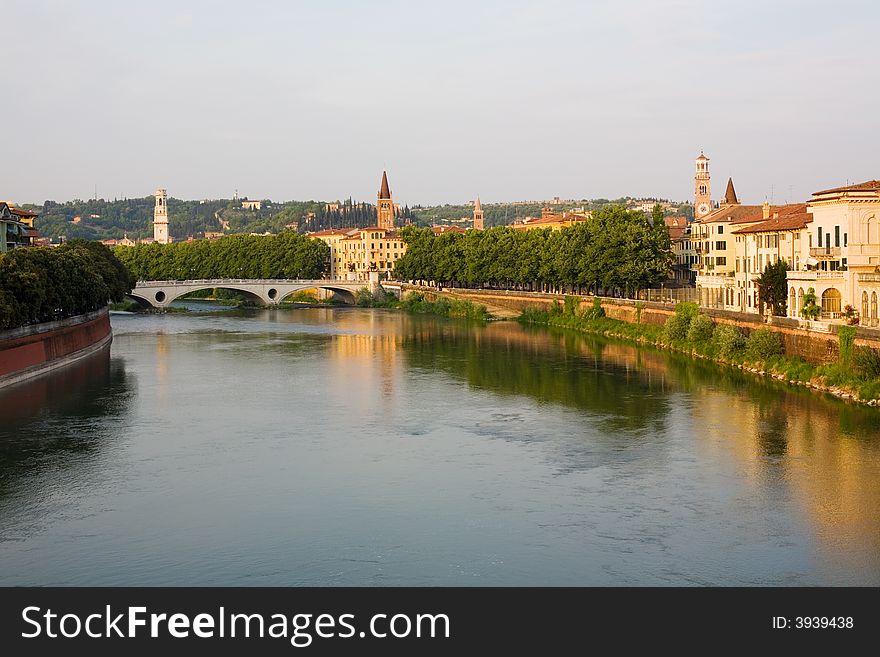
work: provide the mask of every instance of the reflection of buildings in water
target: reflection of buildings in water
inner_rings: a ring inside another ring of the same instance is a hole
[[[874,409],[852,408],[840,402],[783,391],[766,400],[751,395],[746,387],[741,395],[707,390],[693,392],[697,400],[694,413],[697,425],[712,428],[712,440],[694,440],[695,447],[704,450],[721,449],[734,456],[741,476],[757,496],[780,494],[779,504],[794,503],[802,510],[803,516],[814,529],[817,549],[824,553],[823,562],[833,564],[839,547],[846,544],[847,553],[860,555],[870,581],[876,581],[880,575],[880,490],[875,484],[880,478],[880,442],[876,428],[880,422]],[[848,414],[857,416],[856,421],[848,422]],[[842,430],[849,423],[853,428]],[[773,505],[773,499],[763,501]]]
[[[156,334],[156,350],[155,348],[156,362],[157,401],[163,408],[167,405],[168,399],[169,375],[169,357],[170,347],[168,335],[162,332]]]
[[[358,391],[358,395],[351,395],[349,402],[355,404],[360,400],[370,403],[371,399],[362,392],[376,388],[380,390],[385,401],[390,401],[394,394],[394,379],[401,376],[400,349],[400,339],[394,331],[388,333],[368,334],[336,334],[328,347],[329,367],[335,368],[334,379],[344,384],[345,389]]]

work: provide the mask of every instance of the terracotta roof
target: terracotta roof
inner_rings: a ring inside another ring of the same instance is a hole
[[[391,199],[391,194],[388,183],[386,171],[383,171],[381,185],[378,196],[379,199]]]
[[[321,237],[341,235],[346,235],[357,229],[344,229],[332,228],[320,231],[307,233],[307,236],[312,237]]]
[[[725,194],[724,201],[725,204],[733,205],[740,204],[737,198],[732,180],[732,178],[729,178]]]
[[[755,205],[726,205],[711,211],[708,215],[696,221],[699,223],[710,223],[725,222],[734,224],[762,220],[762,207]]]
[[[853,191],[876,191],[880,192],[880,180],[871,180],[868,181],[852,185],[840,187],[814,192],[813,195],[817,195],[840,192]]]
[[[10,206],[9,208],[12,213],[20,217],[30,218],[34,218],[40,215],[38,213],[22,209],[14,206]]]
[[[476,211],[482,211],[481,204],[479,196],[478,196],[475,202],[474,209]]]
[[[446,233],[464,233],[467,231],[457,226],[445,226],[435,225],[431,227],[431,229],[435,235]]]
[[[684,216],[668,216],[664,218],[664,222],[670,229],[682,227],[687,227],[687,218]]]
[[[709,158],[705,156],[703,152],[701,151],[700,155],[695,159],[702,160],[709,160]]]
[[[771,218],[750,226],[745,226],[734,231],[737,234],[745,234],[791,230],[797,230],[805,228],[807,224],[812,222],[813,218],[811,213],[807,212],[807,203],[779,206],[771,206]],[[760,214],[758,219],[764,215]]]

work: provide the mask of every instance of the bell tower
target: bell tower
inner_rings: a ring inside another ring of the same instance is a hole
[[[153,223],[155,243],[168,244],[170,241],[168,229],[167,200],[167,193],[166,189],[160,188],[155,191],[155,202]]]
[[[712,209],[709,164],[709,158],[704,155],[701,151],[695,162],[695,194],[694,211],[695,219],[699,219],[710,213]]]
[[[387,178],[387,174],[384,170],[377,201],[377,223],[379,227],[388,230],[394,229],[394,206]]]
[[[482,209],[480,200],[479,195],[476,200],[474,205],[473,216],[473,228],[477,230],[484,230],[484,214]]]

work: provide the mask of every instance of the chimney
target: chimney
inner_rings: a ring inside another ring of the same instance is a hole
[[[770,216],[770,206],[769,204],[766,200],[763,204],[762,209],[762,215],[765,220],[769,218]]]

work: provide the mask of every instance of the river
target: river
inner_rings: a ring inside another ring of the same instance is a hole
[[[510,321],[480,325],[385,310],[319,308],[166,315],[113,315],[113,348],[84,363],[0,393],[0,585],[880,585],[880,412],[679,356],[566,331],[524,328]]]

